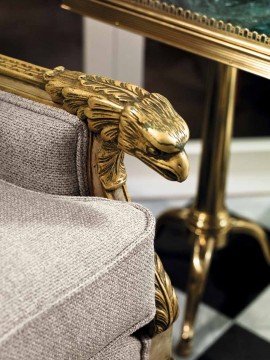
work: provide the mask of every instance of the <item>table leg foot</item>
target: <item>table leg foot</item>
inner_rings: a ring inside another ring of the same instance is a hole
[[[190,230],[186,240],[192,244],[193,251],[187,288],[187,298],[180,342],[176,350],[181,356],[188,356],[192,350],[192,344],[194,336],[194,326],[199,305],[201,299],[203,294],[213,253],[215,249],[222,248],[227,245],[228,232],[245,233],[255,238],[258,241],[268,265],[270,262],[270,248],[266,233],[261,226],[249,220],[239,219],[230,216],[226,210],[215,215],[207,215],[206,213],[198,211],[192,207],[190,208],[169,210],[158,219],[158,226],[170,226],[170,224],[178,222],[183,222],[184,226]]]
[[[192,343],[194,335],[194,328],[195,320],[199,305],[204,289],[215,245],[215,239],[211,236],[209,236],[202,234],[194,237],[194,242],[193,253],[190,268],[190,272],[187,290],[187,297],[184,320],[182,327],[181,338],[179,346],[177,349],[178,353],[183,356],[188,356],[192,349]]]

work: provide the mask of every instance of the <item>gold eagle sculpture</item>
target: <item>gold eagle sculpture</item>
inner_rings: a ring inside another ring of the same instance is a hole
[[[83,73],[65,70],[62,66],[48,71],[43,75],[46,82],[46,90],[51,96],[53,101],[63,104],[64,108],[71,113],[76,114],[83,120],[87,120],[90,130],[97,135],[102,143],[98,156],[97,164],[99,177],[104,188],[108,191],[116,190],[126,182],[126,173],[123,161],[124,153],[135,156],[167,179],[181,182],[185,180],[188,174],[188,162],[184,147],[189,137],[189,131],[187,125],[180,115],[176,112],[168,100],[160,94],[149,92],[137,86],[96,75],[87,75]]]

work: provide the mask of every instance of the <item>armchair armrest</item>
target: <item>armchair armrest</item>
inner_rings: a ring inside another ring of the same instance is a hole
[[[168,100],[159,94],[152,94],[143,89],[133,85],[94,75],[87,75],[81,72],[66,70],[61,66],[51,70],[43,68],[0,55],[0,78],[3,84],[2,88],[44,103],[63,108],[87,123],[90,130],[90,142],[88,160],[88,175],[92,195],[117,200],[130,201],[126,186],[126,173],[124,165],[124,153],[130,154],[138,158],[166,178],[175,181],[184,181],[188,174],[188,162],[184,149],[189,136],[188,128],[185,122],[176,112]],[[152,335],[156,335],[168,329],[174,321],[178,312],[178,303],[169,279],[156,256],[156,303],[157,311]]]

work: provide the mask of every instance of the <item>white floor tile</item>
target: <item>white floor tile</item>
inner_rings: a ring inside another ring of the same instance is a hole
[[[194,345],[193,352],[191,356],[187,358],[183,358],[174,354],[174,360],[180,360],[184,359],[189,360],[193,360],[195,359],[218,339],[228,328],[231,324],[231,320],[204,304],[201,304],[199,310],[198,317],[196,323],[196,335],[194,341]],[[175,347],[179,340],[180,328],[183,319],[186,297],[184,293],[178,290],[177,289],[177,293],[180,305],[180,315],[178,319],[174,324],[173,337],[173,346]]]
[[[244,311],[239,315],[237,319],[237,323],[244,327],[248,330],[260,336],[266,340],[270,342],[270,284]]]
[[[229,209],[244,217],[257,221],[262,225],[270,229],[270,196],[250,197],[243,197],[229,198],[227,202]]]

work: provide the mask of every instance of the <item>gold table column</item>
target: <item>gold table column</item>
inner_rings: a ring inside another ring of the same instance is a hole
[[[187,297],[184,321],[182,326],[181,339],[178,351],[181,355],[188,355],[191,350],[194,333],[194,324],[198,308],[204,289],[214,249],[220,248],[226,245],[227,235],[229,231],[249,233],[257,239],[268,262],[270,261],[270,254],[266,235],[260,226],[250,221],[239,220],[230,216],[225,205],[225,194],[227,173],[234,116],[234,112],[238,70],[232,66],[214,63],[209,78],[209,83],[207,109],[203,132],[203,147],[197,195],[194,203],[190,208],[171,210],[161,216],[158,221],[158,229],[173,218],[184,222],[185,226],[189,229],[193,251],[190,267],[190,272],[187,290]]]

